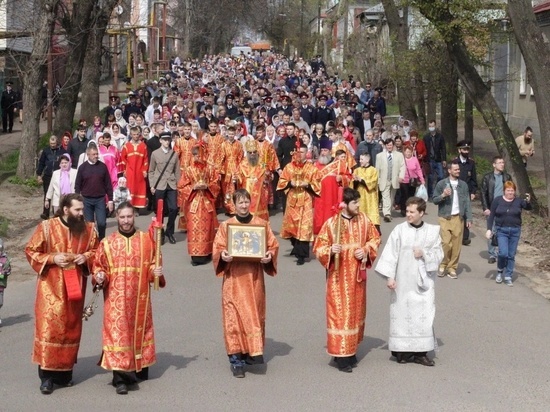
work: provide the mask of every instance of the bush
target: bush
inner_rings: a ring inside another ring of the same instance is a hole
[[[8,182],[13,184],[26,186],[32,188],[36,188],[41,186],[36,177],[26,178],[28,179],[22,179],[17,176],[12,176],[8,178]]]
[[[15,151],[10,153],[4,158],[0,161],[0,172],[9,172],[11,173],[16,171],[18,163],[19,151],[17,150]]]

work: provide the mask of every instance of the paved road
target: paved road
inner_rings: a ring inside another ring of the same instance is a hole
[[[185,235],[180,233],[176,245],[166,244],[163,249],[169,287],[153,294],[158,363],[150,369],[151,380],[140,384],[140,389],[125,396],[116,395],[110,384],[111,374],[96,366],[101,348],[101,304],[94,316],[85,325],[79,359],[74,375],[76,386],[57,390],[50,396],[40,395],[36,366],[29,363],[33,329],[34,280],[12,283],[6,291],[4,308],[0,311],[4,323],[0,330],[0,411],[142,411],[154,409],[158,411],[360,411],[547,411],[550,398],[548,343],[550,339],[549,302],[526,287],[520,276],[512,289],[494,282],[496,267],[486,264],[485,241],[475,236],[472,245],[464,249],[458,280],[444,278],[437,281],[437,311],[435,327],[439,345],[435,367],[429,368],[414,364],[400,365],[393,362],[387,349],[389,297],[384,281],[372,271],[369,276],[367,328],[358,356],[360,363],[352,374],[343,374],[330,365],[325,350],[324,313],[324,272],[315,260],[299,268],[289,256],[289,242],[281,241],[278,277],[267,279],[267,339],[265,351],[267,365],[253,367],[244,379],[233,379],[224,350],[220,310],[221,280],[214,276],[212,266],[192,267],[186,252]],[[281,214],[272,218],[273,229],[280,230]],[[429,204],[428,221],[435,221],[436,208]],[[383,224],[385,236],[401,218],[396,218],[392,224]],[[145,229],[150,217],[139,217],[139,224]]]

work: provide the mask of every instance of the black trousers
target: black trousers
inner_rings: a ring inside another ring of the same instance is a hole
[[[177,199],[177,190],[168,187],[163,190],[155,189],[155,205],[153,205],[153,210],[156,210],[156,204],[160,199],[164,199],[164,205],[163,216],[168,216],[168,221],[166,226],[165,235],[173,235],[175,230],[175,224],[176,218],[178,214]]]
[[[407,183],[401,183],[400,186],[400,194],[399,201],[400,209],[402,214],[406,212],[406,202],[408,198],[414,196],[417,188],[412,186]]]
[[[68,371],[57,371],[45,370],[38,366],[38,374],[42,384],[43,383],[48,380],[52,380],[56,384],[61,385],[65,385],[69,383],[72,379],[72,375],[73,371],[72,370]]]
[[[3,132],[7,132],[7,131],[11,132],[13,128],[14,118],[14,109],[13,107],[5,109],[2,109],[2,118]]]
[[[144,367],[140,372],[134,372],[136,371],[131,372],[113,371],[113,378],[112,382],[113,386],[117,386],[121,384],[131,385],[136,383],[140,380],[148,380],[148,367]]]
[[[44,195],[44,199],[43,199],[45,202],[47,192],[52,178],[52,176],[44,175],[42,178],[42,183]],[[51,200],[50,203],[50,208],[45,208],[43,205],[43,214],[49,216],[50,212],[51,204]]]
[[[309,248],[310,246],[309,241],[301,241],[297,239],[293,238],[291,240],[293,247],[291,254],[292,254],[298,258],[302,258],[305,259],[309,257]]]

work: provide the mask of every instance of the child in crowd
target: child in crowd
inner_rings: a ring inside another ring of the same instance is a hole
[[[10,261],[7,255],[4,250],[3,240],[0,237],[0,309],[3,305],[4,290],[7,286],[7,279],[11,272],[11,268]],[[0,318],[0,327],[2,322]]]
[[[131,194],[127,186],[127,179],[124,177],[120,177],[118,180],[118,187],[114,190],[113,195],[114,207],[115,211],[122,202],[131,201]]]

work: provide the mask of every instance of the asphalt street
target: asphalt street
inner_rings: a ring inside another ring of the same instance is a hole
[[[324,269],[314,260],[298,267],[290,253],[290,243],[281,239],[277,277],[266,279],[267,311],[265,365],[249,367],[245,380],[232,377],[224,349],[221,319],[221,279],[215,277],[212,265],[191,267],[184,234],[176,233],[177,244],[163,246],[167,288],[152,292],[158,362],[150,369],[150,380],[139,384],[139,389],[125,396],[117,395],[110,384],[111,374],[97,366],[101,349],[102,303],[84,327],[78,363],[74,370],[75,387],[57,389],[49,396],[40,394],[37,367],[30,360],[33,335],[35,279],[9,283],[5,293],[4,306],[0,311],[3,323],[0,329],[0,411],[314,411],[548,411],[550,399],[550,358],[547,354],[550,339],[549,302],[527,287],[520,273],[513,288],[495,283],[496,266],[487,264],[486,242],[481,233],[474,233],[471,246],[463,248],[458,279],[438,278],[436,284],[437,309],[435,327],[439,349],[435,355],[435,368],[412,364],[401,365],[391,360],[387,345],[389,325],[389,294],[384,280],[371,270],[368,281],[368,309],[365,338],[358,351],[359,365],[351,374],[342,373],[330,364],[325,349]],[[383,245],[391,229],[404,218],[395,217],[393,223],[382,223]],[[271,218],[272,229],[277,233],[281,230],[281,213]],[[436,208],[430,204],[426,221],[436,223]],[[146,230],[151,216],[138,218],[138,225]],[[109,232],[115,228],[115,220],[109,219]]]

